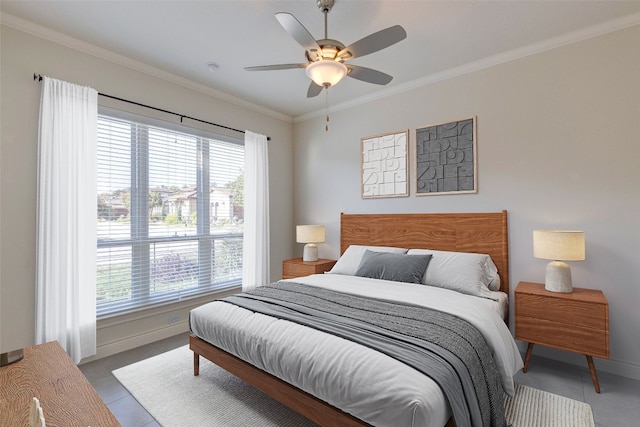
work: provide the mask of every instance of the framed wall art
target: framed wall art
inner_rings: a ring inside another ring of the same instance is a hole
[[[409,195],[408,169],[408,147],[409,130],[363,138],[361,140],[361,193],[363,198],[402,197]]]
[[[476,116],[468,118],[444,123],[436,124],[416,129],[415,153],[416,163],[416,195],[434,195],[472,193],[477,193],[477,158],[476,135]]]

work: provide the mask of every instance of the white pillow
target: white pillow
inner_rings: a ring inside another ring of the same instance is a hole
[[[501,283],[497,268],[491,257],[488,255],[486,255],[486,259],[484,273],[485,271],[485,277],[487,281],[487,287],[492,291],[499,291],[500,289]]]
[[[407,254],[431,254],[432,258],[423,277],[423,284],[454,290],[459,292],[476,296],[486,296],[485,289],[499,288],[499,278],[496,267],[489,255],[482,254],[429,250],[430,249],[410,249]]]
[[[407,253],[408,249],[404,248],[400,248],[379,246],[372,246],[350,245],[340,258],[339,258],[334,267],[327,273],[349,275],[354,276],[359,266],[363,256],[367,249],[368,250],[378,252],[394,253],[403,254]]]

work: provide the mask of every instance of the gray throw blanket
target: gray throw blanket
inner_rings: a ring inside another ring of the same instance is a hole
[[[345,338],[388,355],[418,370],[433,379],[442,389],[449,402],[456,426],[506,426],[503,404],[504,394],[498,370],[489,348],[480,332],[472,325],[456,316],[423,307],[347,294],[321,288],[289,282],[280,282],[267,286],[259,287],[251,291],[224,298],[223,301],[257,312],[298,323]]]

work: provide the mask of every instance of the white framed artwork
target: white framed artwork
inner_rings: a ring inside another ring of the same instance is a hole
[[[361,141],[361,193],[363,198],[404,197],[409,196],[408,167],[408,145],[409,130],[362,138]]]

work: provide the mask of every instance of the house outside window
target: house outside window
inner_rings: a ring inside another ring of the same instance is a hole
[[[197,296],[241,285],[242,267],[244,160],[244,141],[101,107],[98,121],[97,262],[97,312],[99,317]]]

